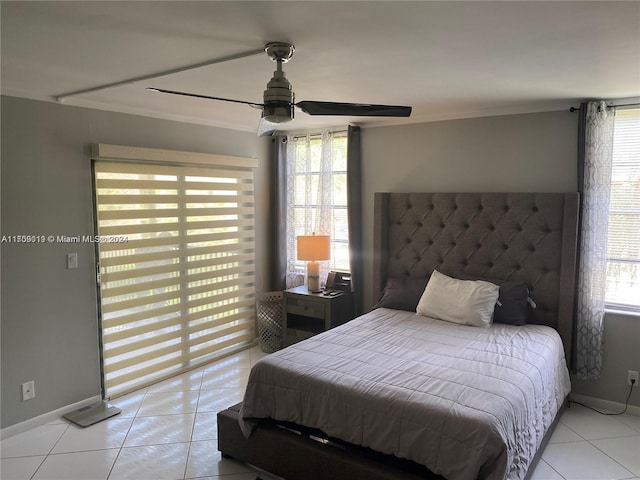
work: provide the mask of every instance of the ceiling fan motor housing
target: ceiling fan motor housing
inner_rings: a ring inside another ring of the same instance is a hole
[[[284,123],[290,121],[294,118],[294,93],[289,82],[280,68],[281,63],[278,62],[278,70],[274,72],[274,75],[267,85],[267,89],[264,92],[264,99],[263,118],[273,123]]]

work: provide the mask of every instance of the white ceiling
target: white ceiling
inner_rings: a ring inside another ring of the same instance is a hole
[[[521,1],[503,2],[424,2],[219,1],[65,2],[1,1],[1,94],[51,101],[62,95],[262,48],[269,40],[295,43],[296,53],[284,67],[298,100],[310,100],[411,105],[414,111],[410,119],[312,117],[300,112],[286,128],[298,130],[347,124],[376,125],[564,109],[588,98],[623,98],[640,96],[640,2]],[[255,132],[261,112],[246,105],[170,96],[144,90],[148,86],[258,102],[276,65],[263,54],[66,98],[66,104],[165,118]]]

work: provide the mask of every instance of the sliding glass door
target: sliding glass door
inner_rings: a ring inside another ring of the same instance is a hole
[[[209,361],[214,358],[250,345],[255,340],[254,313],[254,214],[253,169],[224,165],[176,165],[135,161],[95,160],[94,165],[98,261],[102,339],[103,379],[106,398],[112,398]]]

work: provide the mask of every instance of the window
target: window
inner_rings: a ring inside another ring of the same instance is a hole
[[[347,132],[324,132],[319,135],[289,136],[287,146],[288,205],[287,210],[287,257],[288,261],[287,288],[302,284],[306,267],[305,262],[297,260],[295,239],[299,235],[320,234],[329,235],[331,244],[331,260],[321,263],[321,278],[324,279],[329,270],[350,271],[347,196]]]
[[[640,107],[631,109],[617,109],[615,119],[613,155],[611,178],[611,191],[609,213],[607,254],[607,273],[606,302],[609,307],[634,310],[640,309]]]
[[[99,156],[110,160],[96,160],[94,166],[100,283],[103,371],[103,380],[106,396],[111,398],[205,363],[219,356],[248,347],[255,339],[254,312],[255,258],[253,171],[255,160],[101,145]],[[114,160],[118,157],[139,159],[142,150],[142,157],[162,163]],[[176,164],[182,161],[196,161],[200,157],[202,164]]]

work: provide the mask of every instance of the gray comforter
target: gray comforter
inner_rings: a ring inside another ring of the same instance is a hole
[[[561,340],[552,328],[537,325],[515,326],[496,324],[487,329],[460,325],[419,316],[414,313],[380,308],[341,326],[284,349],[261,360],[252,369],[241,412],[241,428],[249,436],[255,418],[271,418],[320,429],[330,436],[420,463],[450,480],[501,479],[522,479],[546,432],[571,388]]]

